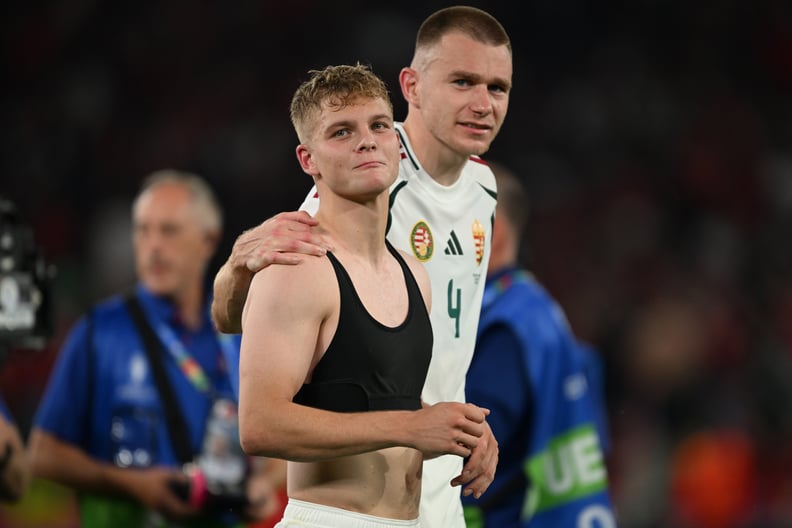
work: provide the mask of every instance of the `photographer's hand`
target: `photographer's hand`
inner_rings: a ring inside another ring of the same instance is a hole
[[[37,427],[32,428],[29,440],[32,466],[34,476],[52,480],[84,492],[130,497],[150,510],[172,519],[185,519],[197,516],[198,511],[178,496],[172,487],[173,482],[187,482],[187,476],[178,468],[155,467],[144,469],[122,468],[93,458],[82,450]]]
[[[123,469],[121,477],[125,482],[124,486],[132,496],[149,509],[160,513],[165,517],[172,520],[182,520],[192,518],[199,514],[198,510],[190,505],[186,498],[180,497],[174,484],[189,485],[188,477],[180,471],[172,468],[158,467],[143,469]]]
[[[285,506],[281,501],[278,490],[285,486],[286,474],[286,461],[272,458],[256,457],[253,461],[250,476],[247,483],[246,493],[249,503],[245,511],[246,518],[257,521],[269,518],[277,512],[282,511]]]

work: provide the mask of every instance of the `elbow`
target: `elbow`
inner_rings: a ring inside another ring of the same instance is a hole
[[[227,329],[226,321],[222,316],[220,308],[217,301],[213,299],[211,306],[210,314],[213,322],[218,331],[224,333],[230,333]]]
[[[277,440],[271,431],[259,429],[251,427],[244,427],[240,422],[240,444],[243,451],[250,456],[257,456],[273,458],[283,458],[281,455],[282,451]]]
[[[230,322],[226,312],[222,309],[221,305],[216,298],[214,298],[211,305],[211,317],[214,324],[218,331],[222,333],[232,334],[233,333],[239,333],[239,330],[233,327]]]

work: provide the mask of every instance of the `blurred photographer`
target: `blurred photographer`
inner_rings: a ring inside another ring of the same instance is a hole
[[[12,201],[0,195],[0,365],[4,362],[9,352],[17,346],[34,349],[43,346],[51,333],[51,316],[49,298],[49,284],[54,270],[47,265],[35,244],[32,227],[23,221]],[[30,483],[30,465],[22,435],[4,400],[0,396],[0,502],[12,503],[20,500],[27,491]]]
[[[133,203],[132,237],[139,282],[133,292],[116,296],[97,305],[74,326],[60,353],[35,417],[29,443],[33,474],[76,489],[82,527],[225,527],[265,518],[273,507],[273,486],[263,474],[280,462],[245,457],[239,446],[236,409],[224,359],[228,347],[239,347],[239,338],[217,333],[209,316],[210,296],[205,272],[221,235],[221,211],[209,186],[196,175],[167,170],[151,174]]]

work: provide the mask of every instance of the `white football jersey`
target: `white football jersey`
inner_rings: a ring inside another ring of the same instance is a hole
[[[423,392],[423,400],[429,404],[445,401],[465,402],[465,377],[472,359],[491,246],[492,228],[496,204],[496,186],[492,170],[477,157],[471,157],[463,169],[461,177],[451,186],[439,185],[423,170],[414,153],[402,125],[397,123],[396,127],[401,143],[401,161],[399,175],[390,190],[390,209],[387,238],[393,246],[413,255],[424,264],[430,277],[432,288],[432,307],[430,315],[434,337],[433,353]],[[424,528],[464,527],[459,487],[450,487],[450,480],[461,473],[462,459],[451,454],[425,462],[422,487],[421,522]],[[312,214],[318,210],[318,198],[314,187],[300,208]]]

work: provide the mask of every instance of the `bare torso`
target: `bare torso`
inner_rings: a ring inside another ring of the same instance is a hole
[[[296,499],[335,507],[375,516],[398,519],[414,519],[418,517],[421,487],[422,456],[420,452],[410,448],[395,447],[368,453],[318,462],[288,462],[288,495]]]
[[[420,451],[405,447],[394,447],[366,453],[314,462],[288,462],[288,495],[296,499],[381,517],[397,519],[414,519],[418,517],[421,489],[422,455]],[[336,254],[351,277],[356,292],[369,313],[382,324],[389,327],[397,327],[406,317],[408,300],[403,272],[394,258],[387,256],[387,266],[378,273],[365,272],[342,250],[336,250]],[[318,350],[325,351],[335,332],[338,314],[335,310],[319,333]],[[333,273],[329,265],[325,264],[326,273]],[[339,302],[335,298],[331,304]],[[321,358],[321,351],[316,360]]]

